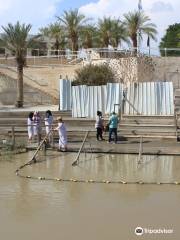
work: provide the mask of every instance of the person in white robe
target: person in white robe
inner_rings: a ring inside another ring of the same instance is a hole
[[[33,117],[33,112],[30,112],[27,120],[27,124],[28,134],[28,138],[29,142],[31,142],[34,134],[34,129],[33,122],[34,124]]]
[[[52,111],[48,110],[46,112],[45,120],[44,118],[45,123],[46,135],[48,135],[52,128],[53,121],[53,117],[51,112]]]
[[[59,150],[66,151],[67,149],[67,132],[66,127],[61,117],[57,118],[58,123],[58,127],[54,129],[57,130],[58,130],[59,136]]]
[[[53,136],[51,131],[52,131],[53,118],[52,113],[50,110],[47,110],[46,113],[44,121],[45,121],[45,128],[46,134],[48,137],[47,144],[51,144],[52,140],[53,140]]]
[[[39,143],[41,139],[41,119],[40,115],[38,111],[35,111],[33,116],[34,126],[34,135],[37,136],[38,140]]]

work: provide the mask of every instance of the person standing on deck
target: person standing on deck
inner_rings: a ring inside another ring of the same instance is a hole
[[[96,135],[97,141],[102,140],[104,140],[102,136],[104,125],[103,127],[103,122],[102,113],[99,111],[97,111],[97,113],[95,125],[96,131],[97,129]]]
[[[39,143],[41,139],[41,119],[40,115],[38,111],[35,111],[33,116],[34,126],[34,135],[37,136],[38,140]]]
[[[52,112],[49,110],[46,111],[44,122],[45,120],[45,125],[46,135],[50,135],[48,137],[48,143],[52,142],[51,141],[51,136],[52,136],[50,132],[52,129],[53,119]]]
[[[109,137],[108,141],[109,143],[113,140],[110,138],[112,137],[112,133],[114,133],[114,142],[117,143],[117,129],[119,121],[117,116],[115,112],[113,112],[111,117],[109,119]]]
[[[57,130],[58,130],[59,136],[59,149],[57,150],[62,151],[67,151],[67,132],[66,127],[62,119],[62,117],[58,117],[60,118],[57,118],[58,122],[58,127],[54,129]]]
[[[30,112],[27,120],[28,135],[28,139],[30,143],[31,142],[34,134],[34,129],[33,122],[34,124],[33,119],[33,112]]]

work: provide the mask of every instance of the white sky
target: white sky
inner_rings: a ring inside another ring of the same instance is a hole
[[[157,25],[158,34],[157,39],[158,37],[158,42],[152,45],[157,46],[159,41],[164,34],[165,34],[165,30],[167,29],[168,25],[173,24],[179,22],[180,24],[180,0],[142,0],[142,3],[143,9],[147,15],[151,18],[151,21]],[[88,16],[93,17],[97,17],[97,16],[101,17],[106,16],[119,17],[120,15],[120,19],[123,19],[123,14],[128,12],[129,11],[137,10],[138,2],[138,0],[100,0],[96,3],[91,3],[81,7],[80,10],[82,12]]]
[[[0,0],[0,25],[3,26],[10,22],[14,23],[18,20],[21,22],[29,23],[33,24],[32,33],[36,33],[40,27],[46,26],[48,24],[56,20],[55,15],[60,15],[66,8],[68,2],[69,5],[72,1],[73,6],[84,4],[80,8],[81,12],[88,16],[96,18],[106,16],[119,17],[122,19],[123,14],[136,9],[138,4],[138,0],[97,0],[95,3],[95,0],[76,0],[10,0]],[[173,24],[180,21],[180,0],[142,0],[142,5],[145,12],[157,26],[158,33],[158,41],[163,36],[168,25]],[[158,43],[154,44],[154,45],[158,46]]]

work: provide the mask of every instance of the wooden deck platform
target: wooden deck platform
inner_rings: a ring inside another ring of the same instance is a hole
[[[85,144],[82,152],[97,153],[118,154],[139,154],[139,152],[140,142],[135,139],[136,140],[124,141],[118,141],[115,145],[112,141],[112,143],[108,143],[105,141],[87,141]],[[144,139],[143,138],[142,150],[142,154],[147,155],[180,155],[180,142],[173,142],[168,140],[158,141],[160,140],[155,141],[151,141]],[[80,147],[82,143],[81,141],[77,142],[73,141],[75,142],[69,142],[68,145],[68,151],[66,152],[78,152]],[[28,151],[29,150],[34,150],[37,148],[37,144],[34,144],[27,146]],[[55,143],[54,151],[55,150],[57,150],[59,144]],[[47,150],[52,150],[52,148],[48,148]],[[63,154],[65,153],[61,153],[59,154]]]

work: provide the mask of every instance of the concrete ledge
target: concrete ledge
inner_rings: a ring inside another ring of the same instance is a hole
[[[95,141],[91,142],[89,141],[85,143],[84,151],[83,149],[82,154],[85,150],[86,153],[94,153],[115,154],[139,154],[139,146],[140,146],[139,142],[135,141],[120,141],[116,144],[110,143],[110,144],[104,141]],[[149,141],[145,140],[147,141],[143,141],[143,145],[142,154],[145,155],[176,155],[180,156],[180,143],[176,142],[177,143],[173,143],[170,141]],[[68,147],[68,151],[66,152],[78,152],[82,142],[69,142]],[[34,150],[38,147],[32,146],[28,146],[27,149],[30,150]],[[59,147],[56,143],[55,148]],[[91,149],[90,146],[90,142],[91,144]],[[59,153],[62,154],[66,154],[64,153]]]

